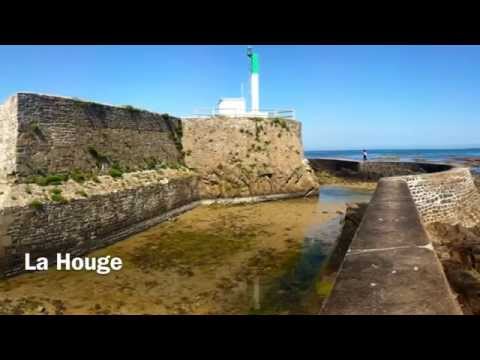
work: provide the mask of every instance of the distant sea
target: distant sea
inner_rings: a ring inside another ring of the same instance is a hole
[[[375,160],[388,159],[400,161],[414,161],[423,160],[437,162],[442,162],[453,161],[457,158],[478,157],[480,158],[480,148],[473,148],[469,149],[403,149],[399,150],[391,149],[366,149],[370,160]],[[336,150],[314,151],[305,151],[305,157],[310,158],[342,158],[358,160],[362,160],[362,149],[357,150]]]

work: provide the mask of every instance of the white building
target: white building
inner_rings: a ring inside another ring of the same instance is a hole
[[[228,116],[232,117],[233,116],[241,116],[245,115],[246,111],[246,103],[244,97],[238,98],[224,98],[220,99],[217,105],[216,112],[219,115]]]

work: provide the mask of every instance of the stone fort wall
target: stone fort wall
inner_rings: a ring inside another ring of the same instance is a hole
[[[65,98],[34,94],[19,93],[0,108],[0,181],[10,179],[3,190],[0,186],[0,277],[17,273],[23,270],[24,253],[29,252],[33,258],[44,256],[53,259],[57,252],[68,252],[77,255],[105,246],[154,225],[173,213],[193,207],[201,199],[215,199],[230,200],[278,198],[311,194],[318,190],[318,184],[312,170],[304,160],[300,123],[296,121],[257,119],[227,119],[221,118],[182,120],[168,116],[135,109],[105,105]],[[43,187],[26,183],[31,175],[68,172],[74,169],[104,173],[117,162],[126,172],[120,179],[113,179],[105,175],[99,184],[78,185],[81,191],[94,191],[100,187],[103,192],[85,196],[70,194],[68,188],[76,184],[72,179],[61,185]],[[139,179],[148,172],[144,167],[164,161],[172,165],[185,164],[195,171],[168,169],[179,174],[180,178],[164,179],[162,169],[151,169],[156,175],[150,180]],[[54,202],[50,192],[57,186],[68,199],[60,203]],[[33,194],[25,189],[31,186]]]
[[[24,93],[18,93],[9,104],[15,104],[15,115],[11,112],[9,117],[4,114],[0,122],[10,127],[8,134],[10,143],[16,144],[14,167],[10,163],[7,170],[21,180],[31,175],[67,172],[76,169],[83,171],[90,171],[100,169],[106,170],[116,163],[127,170],[140,170],[152,163],[164,162],[174,164],[182,161],[181,144],[181,123],[179,119],[163,114],[158,114],[129,107],[117,107],[61,97]],[[12,115],[16,117],[17,129],[10,126],[8,121]]]
[[[22,205],[0,208],[0,277],[16,274],[24,271],[25,253],[30,253],[32,259],[42,256],[47,257],[53,264],[57,252],[81,255],[98,248],[106,246],[150,227],[164,220],[173,211],[179,211],[198,200],[197,176],[183,176],[178,178],[169,179],[168,183],[160,181],[136,185],[118,184],[115,189],[106,193],[73,199],[63,204],[49,202],[38,208]]]
[[[301,133],[301,123],[293,120],[252,118],[211,118],[183,120],[183,149],[185,153],[185,163],[199,173],[200,178],[199,189],[201,196],[205,198],[255,196],[259,195],[301,192],[305,193],[316,192],[319,186],[313,171],[304,159],[303,147]]]

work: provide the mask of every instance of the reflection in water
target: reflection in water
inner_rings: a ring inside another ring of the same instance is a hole
[[[291,269],[289,269],[280,277],[271,281],[266,280],[264,284],[265,291],[263,304],[261,313],[309,313],[309,303],[306,303],[307,300],[311,302],[312,298],[307,298],[313,286],[320,275],[323,265],[332,251],[337,240],[341,233],[343,216],[338,216],[333,219],[325,223],[319,224],[313,224],[307,231],[300,255]],[[318,310],[318,305],[324,298],[318,298],[314,306]],[[260,310],[257,304],[254,310]],[[255,286],[255,298],[257,290]]]
[[[261,311],[258,307],[258,303],[254,308],[254,313],[309,313],[316,312],[330,289],[329,283],[327,291],[323,291],[325,286],[321,281],[322,273],[328,258],[334,249],[337,241],[341,234],[344,216],[340,215],[326,222],[314,222],[307,228],[300,255],[294,265],[278,278],[273,280],[266,279],[263,284],[264,293]],[[323,186],[320,191],[319,203],[335,203],[368,202],[372,195],[372,191],[362,190],[336,186]],[[255,300],[258,291],[255,286]]]
[[[332,203],[339,202],[343,203],[364,202],[369,202],[372,195],[372,191],[368,190],[358,189],[340,186],[332,185],[327,186],[322,186],[320,190],[319,199],[320,203]]]

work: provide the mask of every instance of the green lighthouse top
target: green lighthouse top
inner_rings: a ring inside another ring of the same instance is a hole
[[[259,57],[257,53],[253,53],[251,56],[251,73],[254,74],[258,74],[259,72]]]
[[[251,73],[254,74],[258,74],[259,72],[259,57],[257,53],[254,53],[251,47],[248,47],[247,50],[247,55],[250,59]]]

